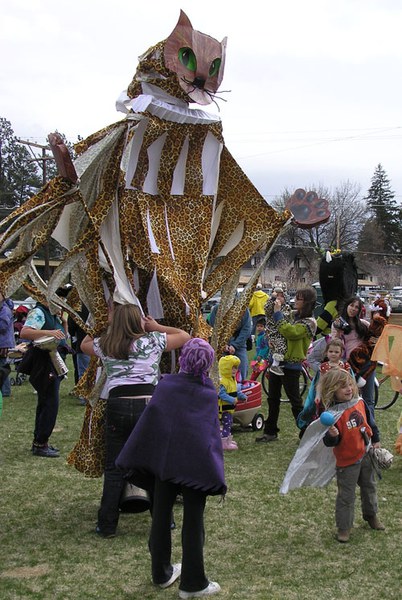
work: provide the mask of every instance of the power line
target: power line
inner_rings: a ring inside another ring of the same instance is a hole
[[[402,259],[402,254],[394,253],[384,253],[364,251],[354,250],[353,251],[354,254],[360,254],[387,257],[396,257]],[[283,244],[277,243],[279,244],[275,244],[275,247],[292,248],[307,249],[311,249],[317,251],[317,247],[313,246],[309,246],[305,245],[301,246],[297,244]]]
[[[340,128],[320,129],[316,130],[312,129],[292,130],[279,130],[263,131],[259,130],[257,133],[260,135],[283,134],[296,134],[305,133],[309,134],[318,133],[343,132],[343,131],[350,132],[366,132],[371,133],[402,129],[402,126],[394,126],[369,127],[361,128]]]
[[[367,136],[372,135],[371,133],[368,133],[364,135],[354,135],[342,137],[337,137],[320,140],[313,142],[286,148],[278,149],[250,155],[239,157],[240,160],[244,159],[255,158],[261,156],[278,153],[285,152],[302,149],[309,147],[331,143],[335,142],[356,141],[362,140],[365,141],[377,141],[376,138],[367,139]],[[399,129],[399,126],[394,128],[388,128],[383,131],[386,131],[392,129]]]

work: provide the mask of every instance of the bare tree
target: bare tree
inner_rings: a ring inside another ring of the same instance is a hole
[[[359,236],[366,220],[366,211],[365,202],[359,199],[361,189],[358,184],[347,181],[335,188],[330,198],[330,208],[332,216],[328,224],[330,237],[328,241],[329,246],[339,247],[344,250],[352,251],[356,249]]]
[[[292,247],[296,246],[314,248],[318,258],[329,248],[339,248],[351,251],[356,249],[360,232],[364,225],[366,218],[365,203],[359,199],[361,190],[358,184],[347,181],[332,189],[320,185],[316,186],[309,186],[308,191],[315,191],[319,197],[328,199],[331,215],[328,222],[311,229],[292,229],[286,232],[281,239],[281,243],[287,243]],[[273,206],[282,210],[291,194],[289,190],[285,189],[281,196],[274,201]]]

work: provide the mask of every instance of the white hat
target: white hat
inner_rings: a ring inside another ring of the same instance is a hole
[[[257,289],[262,289],[262,284],[261,283],[257,283],[256,288]]]

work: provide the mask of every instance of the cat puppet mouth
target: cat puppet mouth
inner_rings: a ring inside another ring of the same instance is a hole
[[[206,80],[201,77],[195,77],[193,81],[188,80],[183,77],[180,80],[180,84],[182,88],[193,101],[201,105],[207,105],[214,102],[215,93],[205,88]]]

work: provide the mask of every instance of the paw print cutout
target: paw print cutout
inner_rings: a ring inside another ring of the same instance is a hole
[[[312,191],[307,192],[303,189],[299,188],[294,193],[288,200],[286,203],[286,207],[292,212],[294,219],[294,223],[299,227],[308,229],[309,228],[315,227],[328,221],[330,214],[328,202],[327,199],[319,198],[316,192]]]

